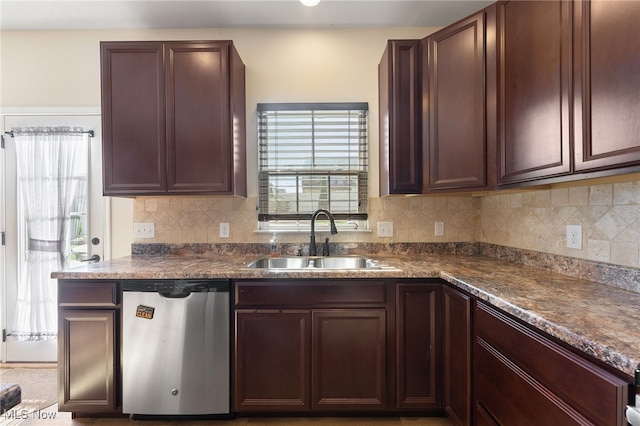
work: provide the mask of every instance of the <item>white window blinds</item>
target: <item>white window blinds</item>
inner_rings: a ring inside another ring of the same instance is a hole
[[[258,104],[259,182],[259,221],[268,221],[310,219],[311,213],[321,208],[329,210],[336,219],[353,220],[365,220],[367,216],[367,170],[368,162],[367,119],[368,103],[314,103],[310,104]]]

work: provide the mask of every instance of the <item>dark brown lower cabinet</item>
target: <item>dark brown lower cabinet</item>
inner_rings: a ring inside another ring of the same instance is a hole
[[[118,354],[116,349],[118,338],[117,327],[119,314],[117,282],[60,281],[58,288],[59,311],[58,326],[59,330],[58,341],[58,402],[60,411],[83,412],[118,412]]]
[[[238,412],[331,412],[383,410],[387,408],[387,327],[386,286],[384,281],[293,280],[277,282],[243,281],[235,284],[235,337],[234,410]]]
[[[385,310],[236,310],[237,343],[236,347],[235,406],[236,411],[269,411],[292,412],[313,410],[318,411],[366,410],[385,407],[385,343]]]
[[[317,411],[334,411],[351,410],[359,411],[386,408],[386,369],[385,365],[386,339],[386,309],[340,309],[338,310],[317,310],[312,312],[312,410]]]
[[[439,343],[440,335],[439,316],[441,283],[396,283],[396,406],[400,409],[425,410],[440,408],[441,356]]]
[[[474,373],[474,400],[477,425],[604,425],[621,426],[625,424],[624,409],[628,396],[628,383],[559,345],[494,308],[477,301],[474,312]]]
[[[236,358],[234,403],[236,411],[308,411],[310,407],[310,334],[311,314],[309,310],[237,310],[235,314],[236,332]]]
[[[460,426],[471,426],[471,348],[472,344],[471,313],[472,302],[470,296],[443,284],[442,299],[443,325],[442,323],[443,343],[442,347],[443,353],[443,407],[453,424]]]

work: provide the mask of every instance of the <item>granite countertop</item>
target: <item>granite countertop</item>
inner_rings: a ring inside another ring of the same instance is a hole
[[[640,335],[637,328],[640,323],[640,293],[480,255],[371,255],[391,269],[358,271],[269,271],[249,269],[245,266],[260,255],[209,255],[134,256],[81,266],[52,274],[56,279],[191,279],[214,278],[244,279],[283,278],[423,278],[438,277],[503,310],[632,377],[640,362]]]

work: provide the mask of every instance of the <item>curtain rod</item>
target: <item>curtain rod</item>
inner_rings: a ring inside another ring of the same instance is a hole
[[[80,133],[85,133],[89,135],[89,137],[94,137],[94,135],[95,135],[93,130],[87,130],[89,131],[84,131]],[[6,135],[10,135],[13,139],[14,135],[14,132],[12,131],[6,131],[4,132]]]

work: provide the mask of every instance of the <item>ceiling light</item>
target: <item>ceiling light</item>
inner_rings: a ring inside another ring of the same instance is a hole
[[[319,0],[300,0],[301,3],[306,6],[311,7],[315,6],[321,1]]]

